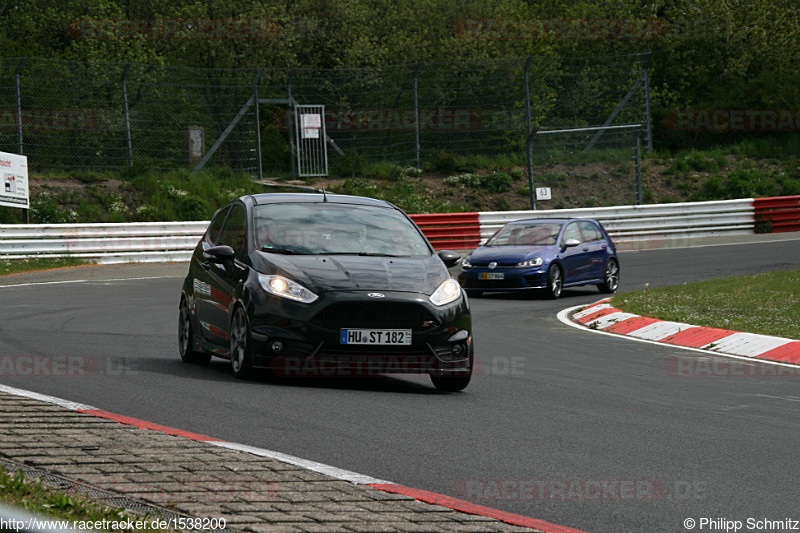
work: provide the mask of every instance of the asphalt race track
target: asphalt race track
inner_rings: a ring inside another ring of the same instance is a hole
[[[593,532],[684,531],[685,518],[799,520],[800,371],[778,373],[760,362],[743,362],[733,375],[678,376],[672,370],[677,356],[727,362],[724,358],[576,330],[556,320],[560,309],[596,301],[602,296],[593,288],[566,291],[559,301],[546,301],[541,296],[499,295],[472,299],[473,319],[480,370],[464,393],[438,394],[425,376],[293,380],[266,377],[246,383],[234,378],[226,361],[215,359],[208,368],[182,364],[177,353],[178,296],[186,264],[76,268],[56,273],[2,278],[0,361],[23,357],[39,366],[4,364],[0,383],[88,404],[109,411],[220,438],[291,454],[412,487],[443,493],[488,506]],[[800,267],[800,240],[621,254],[622,290]],[[72,376],[54,366],[55,356],[91,370],[89,376]],[[40,283],[62,279],[89,280],[70,283]]]

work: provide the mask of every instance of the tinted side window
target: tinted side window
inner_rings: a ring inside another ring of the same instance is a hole
[[[230,208],[224,208],[219,211],[212,221],[207,230],[205,236],[205,240],[212,246],[217,244],[218,242],[220,231]]]
[[[241,257],[243,253],[245,253],[247,229],[245,208],[238,204],[233,206],[226,222],[220,236],[218,244],[230,246],[233,250],[237,252],[237,257]]]
[[[582,242],[590,242],[604,239],[599,229],[594,223],[587,221],[582,221],[578,223],[580,227],[583,237]]]

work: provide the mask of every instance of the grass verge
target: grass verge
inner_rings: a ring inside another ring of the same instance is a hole
[[[11,260],[5,259],[0,259],[0,276],[43,270],[49,270],[58,268],[85,265],[90,263],[74,258],[34,258],[30,259],[15,259]]]
[[[615,295],[610,301],[613,306],[627,312],[660,319],[710,327],[791,338],[800,338],[800,269],[700,282]]]
[[[55,491],[43,486],[39,481],[31,482],[25,479],[21,471],[12,473],[0,465],[0,502],[49,519],[72,522],[116,522],[121,525],[127,522],[144,522],[149,525],[149,517],[133,516],[128,514],[119,509],[112,509],[98,504],[90,500]],[[147,528],[139,529],[120,528],[113,530],[118,532],[149,531],[161,531]]]

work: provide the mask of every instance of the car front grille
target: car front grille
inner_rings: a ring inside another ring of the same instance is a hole
[[[419,304],[408,302],[338,302],[330,305],[317,314],[313,320],[314,324],[324,329],[335,330],[342,328],[388,329],[410,329],[414,331],[423,331],[439,325],[437,318],[423,306]]]
[[[496,267],[494,268],[515,268],[517,264],[516,262],[514,263],[497,263]],[[488,266],[489,263],[485,263],[481,264],[473,263],[471,268],[477,268],[486,269],[490,268]]]
[[[431,351],[424,347],[406,346],[396,346],[378,345],[374,346],[354,345],[324,345],[317,355],[319,357],[331,356],[335,357],[342,356],[420,356],[431,356]]]

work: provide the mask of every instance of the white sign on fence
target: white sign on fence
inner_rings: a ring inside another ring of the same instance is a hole
[[[322,121],[320,114],[302,114],[302,127],[307,128],[320,129]]]
[[[0,192],[0,206],[4,206],[24,208],[29,208],[29,195],[28,178],[27,157],[22,155],[0,152],[0,174],[3,183]]]
[[[541,187],[536,189],[536,200],[551,200],[551,189],[548,187]]]

